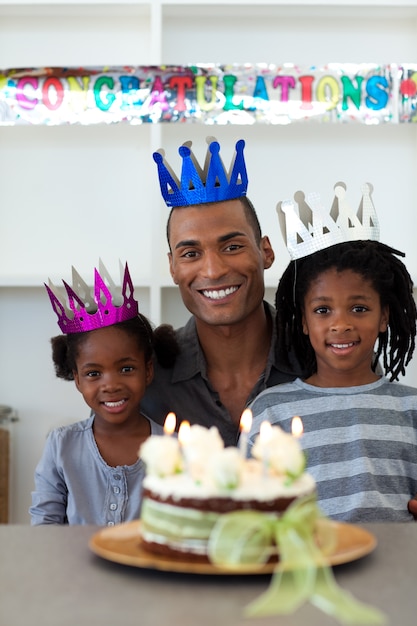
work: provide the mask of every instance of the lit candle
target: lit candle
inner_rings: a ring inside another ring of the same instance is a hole
[[[303,424],[301,418],[298,416],[294,416],[292,420],[291,428],[292,434],[297,439],[301,437],[303,433]]]
[[[184,447],[187,445],[190,439],[190,423],[187,421],[182,421],[179,428],[178,434],[178,438],[181,446]]]
[[[269,461],[269,454],[268,445],[270,440],[272,436],[272,425],[267,421],[263,421],[260,426],[259,439],[262,451],[263,474],[266,475],[268,471]]]
[[[178,440],[181,447],[184,466],[185,471],[188,472],[189,468],[189,464],[187,459],[187,455],[186,448],[190,440],[191,433],[191,429],[189,421],[182,421],[179,427],[178,434]]]
[[[174,433],[176,425],[176,417],[175,413],[171,412],[169,412],[166,418],[164,423],[164,427],[163,427],[165,435],[171,436]]]
[[[240,428],[239,447],[242,458],[246,458],[247,453],[248,439],[248,434],[250,430],[252,423],[252,412],[250,408],[245,408],[241,416],[240,423]]]
[[[263,445],[267,444],[267,442],[271,439],[272,433],[272,425],[267,421],[263,421],[260,426],[260,440],[262,444]]]

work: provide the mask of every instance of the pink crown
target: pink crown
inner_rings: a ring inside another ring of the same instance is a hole
[[[137,316],[139,312],[138,302],[133,298],[134,290],[127,263],[124,270],[121,265],[122,289],[116,287],[104,265],[100,261],[99,266],[101,274],[95,268],[94,273],[94,294],[73,266],[72,271],[73,286],[71,287],[63,280],[70,308],[67,307],[65,302],[59,297],[53,284],[49,281],[49,286],[45,284],[52,306],[58,317],[58,324],[63,334],[69,334],[89,331],[108,326],[131,319]],[[105,283],[106,278],[110,288]]]

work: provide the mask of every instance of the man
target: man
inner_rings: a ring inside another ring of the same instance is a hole
[[[408,509],[410,513],[417,522],[417,494],[415,497],[408,502]]]
[[[236,154],[230,177],[226,173],[219,156],[220,145],[214,140],[209,145],[210,154],[203,173],[186,144],[180,148],[183,164],[180,184],[160,153],[155,153],[162,193],[168,206],[172,207],[167,226],[170,272],[179,289],[185,305],[192,315],[186,326],[175,331],[180,351],[173,368],[165,369],[157,364],[153,382],[140,406],[145,413],[162,424],[168,412],[173,411],[177,416],[178,423],[184,420],[208,426],[216,425],[227,445],[236,445],[241,414],[250,401],[268,386],[292,380],[299,372],[282,369],[274,352],[275,336],[274,309],[264,302],[264,271],[274,262],[274,253],[268,238],[262,234],[254,208],[246,196],[247,178],[243,155],[244,141],[236,143]]]

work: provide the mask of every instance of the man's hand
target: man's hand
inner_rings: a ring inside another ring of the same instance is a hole
[[[408,509],[410,513],[410,514],[415,518],[413,519],[417,521],[417,494],[415,497],[408,502]]]

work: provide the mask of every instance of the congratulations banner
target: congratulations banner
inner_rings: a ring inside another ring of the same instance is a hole
[[[317,121],[324,123],[358,123],[371,124],[417,122],[417,64],[335,64],[318,67],[289,64],[200,64],[184,66],[142,66],[66,68],[11,69],[0,71],[0,125],[33,124],[57,125],[76,124],[128,123],[132,124],[185,122],[209,124],[287,124],[296,122]]]

